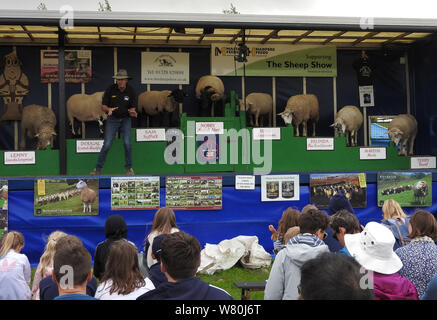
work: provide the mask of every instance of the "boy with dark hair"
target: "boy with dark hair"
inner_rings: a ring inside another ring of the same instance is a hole
[[[58,285],[59,296],[54,298],[54,300],[98,300],[86,294],[86,288],[87,282],[91,281],[92,277],[91,255],[83,245],[81,240],[75,236],[67,235],[58,240],[55,247],[55,253],[54,257],[52,279]]]
[[[184,232],[180,231],[175,233],[169,234],[162,240],[161,247],[161,270],[166,276],[169,282],[160,284],[155,290],[152,290],[137,298],[137,300],[232,300],[232,297],[225,291],[209,284],[195,277],[197,271],[200,264],[201,247],[199,241],[192,236]]]
[[[330,252],[323,240],[326,234],[325,229],[327,228],[329,221],[328,215],[323,211],[316,209],[311,209],[301,215],[299,220],[300,234],[292,238],[288,243],[284,249],[279,252],[275,259],[268,279],[266,284],[264,300],[294,300],[298,299],[298,285],[300,282],[300,267],[307,261],[314,258],[324,252]]]
[[[343,247],[343,248],[337,252],[341,253],[347,256],[351,256],[349,252],[345,246],[344,237],[345,234],[351,234],[360,233],[361,227],[358,218],[352,213],[345,209],[343,209],[338,211],[331,217],[330,222],[330,226],[333,232],[333,238],[337,240]]]
[[[373,300],[373,290],[367,287],[363,288],[360,287],[360,279],[365,275],[359,271],[361,267],[353,258],[340,254],[328,252],[321,254],[315,258],[308,261],[302,266],[301,270],[300,299],[309,300]]]

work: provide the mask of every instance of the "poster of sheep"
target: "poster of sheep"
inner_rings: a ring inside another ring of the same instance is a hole
[[[2,237],[5,232],[7,232],[8,228],[8,181],[6,180],[0,180],[0,238]]]
[[[364,208],[367,204],[367,189],[365,173],[353,173],[349,174],[310,174],[310,202],[320,209],[327,209],[331,198],[337,193],[341,192],[348,198],[353,208]]]
[[[111,210],[154,209],[158,209],[160,206],[160,181],[159,177],[132,177],[128,178],[122,177],[113,177],[111,180]]]
[[[97,178],[77,179],[66,179],[62,178],[58,179],[55,178],[51,179],[36,179],[34,193],[34,216],[62,216],[85,215],[98,215],[99,211],[99,181]]]
[[[378,191],[377,200],[378,206],[382,207],[385,200],[392,199],[398,202],[401,207],[427,207],[432,205],[432,172],[380,172],[377,179]]]

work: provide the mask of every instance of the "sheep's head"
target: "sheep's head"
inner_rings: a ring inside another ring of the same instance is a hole
[[[404,132],[397,128],[393,128],[388,130],[388,134],[390,138],[395,144],[397,147],[400,141],[403,138]]]
[[[286,124],[292,124],[293,116],[292,112],[288,110],[286,110],[282,111],[284,112],[277,114],[281,116],[285,123]]]
[[[38,139],[37,148],[37,150],[44,150],[50,145],[53,143],[53,136],[57,135],[56,134],[52,129],[48,130],[42,130],[34,136]]]
[[[339,118],[335,120],[335,122],[330,126],[342,133],[345,133],[346,127],[344,120],[340,118]]]
[[[76,188],[79,189],[81,189],[85,187],[87,185],[85,181],[81,180],[76,184]]]
[[[173,97],[174,100],[178,103],[182,103],[184,98],[188,96],[189,95],[182,90],[180,89],[175,89],[167,96],[169,97]]]

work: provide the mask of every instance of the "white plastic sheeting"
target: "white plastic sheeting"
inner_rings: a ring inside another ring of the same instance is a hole
[[[239,236],[229,240],[224,240],[216,245],[207,243],[201,253],[201,265],[199,266],[198,273],[207,274],[211,275],[218,271],[226,270],[232,268],[239,260],[243,267],[251,269],[255,269],[270,266],[272,258],[270,254],[265,251],[263,247],[259,245],[257,236]]]

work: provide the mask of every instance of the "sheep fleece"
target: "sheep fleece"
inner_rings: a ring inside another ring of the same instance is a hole
[[[291,111],[293,117],[292,119],[297,131],[300,124],[305,123],[305,125],[308,121],[312,121],[314,123],[319,120],[319,103],[317,97],[313,94],[301,94],[292,96],[288,99],[287,104],[285,109]]]
[[[205,75],[207,76],[202,76],[198,81],[195,88],[196,96],[197,99],[200,99],[201,95],[201,90],[210,85],[212,88],[208,90],[214,90],[215,92],[216,93],[211,96],[211,101],[216,101],[222,99],[224,95],[224,85],[222,81],[219,77],[210,75]]]
[[[29,138],[34,138],[36,134],[43,132],[50,132],[55,131],[56,121],[57,123],[55,114],[52,109],[43,106],[37,105],[30,105],[23,108],[21,124],[21,136],[22,140],[21,143],[23,148],[25,144],[25,130]]]
[[[151,116],[154,116],[164,111],[169,112],[173,112],[177,105],[173,97],[168,96],[173,92],[169,90],[165,90],[161,91],[148,91],[141,93],[138,97],[138,112],[140,113],[144,110],[145,113]]]
[[[104,92],[97,92],[91,95],[85,94],[75,94],[70,97],[67,101],[67,115],[69,120],[72,125],[74,118],[78,119],[80,121],[95,121],[101,118],[106,119],[107,115],[101,108],[102,103],[102,99]]]
[[[273,103],[272,96],[268,94],[264,93],[250,93],[246,98],[246,106],[245,110],[249,112],[251,115],[255,116],[255,126],[259,126],[259,116],[271,113],[273,108]],[[252,118],[251,121],[252,123]]]

